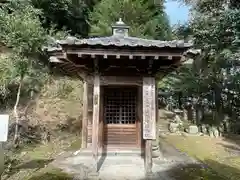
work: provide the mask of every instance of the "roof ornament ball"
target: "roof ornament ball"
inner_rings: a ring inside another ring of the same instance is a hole
[[[122,20],[122,18],[118,18],[120,19],[115,23],[116,24],[112,26],[112,30],[113,36],[128,36],[129,30],[129,26],[126,25]]]

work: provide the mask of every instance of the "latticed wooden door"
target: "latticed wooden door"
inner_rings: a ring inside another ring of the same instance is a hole
[[[120,87],[116,88],[105,88],[104,93],[104,145],[115,145],[119,146],[130,145],[136,145],[138,141],[137,140],[137,109],[136,105],[137,99],[137,89],[129,87]]]

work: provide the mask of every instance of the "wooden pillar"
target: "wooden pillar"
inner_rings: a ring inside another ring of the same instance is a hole
[[[141,148],[143,147],[142,132],[142,88],[140,85],[138,88],[137,103],[137,113],[138,119],[137,124],[138,132],[137,136],[138,134],[138,144]],[[141,150],[143,150],[142,148]]]
[[[155,84],[155,100],[156,114],[156,137],[157,145],[159,146],[160,141],[159,136],[160,136],[159,129],[159,120],[160,122],[159,115],[159,111],[158,96],[158,81],[156,81]]]
[[[91,147],[92,145],[92,128],[93,112],[93,82],[90,84],[88,84],[88,133],[87,131],[88,135],[88,142],[87,147]]]
[[[147,176],[151,174],[152,172],[152,140],[148,139],[146,140],[145,141],[145,160],[144,158],[145,164],[145,173]]]
[[[143,80],[143,137],[145,140],[145,171],[146,175],[148,175],[152,173],[152,140],[156,140],[156,100],[155,96],[156,96],[155,82],[155,78],[151,77],[144,77]]]
[[[103,146],[103,132],[104,134],[103,128],[104,124],[103,120],[104,112],[104,103],[103,96],[104,90],[103,92],[103,87],[100,87],[100,111],[99,115],[100,113],[99,124],[99,140],[98,145],[99,143],[99,148],[102,148]]]
[[[84,82],[83,87],[83,110],[82,127],[82,148],[86,148],[87,147],[88,131],[87,132],[88,126],[88,84],[85,80]]]
[[[98,160],[98,148],[99,124],[100,105],[100,78],[98,74],[95,74],[94,77],[94,81],[93,98],[93,113],[92,130],[92,148],[94,164],[94,168],[97,173],[98,170],[98,166],[97,168]]]

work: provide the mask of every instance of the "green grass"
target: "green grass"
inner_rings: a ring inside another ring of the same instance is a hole
[[[65,149],[67,151],[76,151],[80,149],[81,147],[81,140],[79,139],[77,139],[73,141],[70,146]]]
[[[50,166],[46,168],[35,173],[29,177],[25,178],[25,180],[72,180],[73,178],[74,177],[70,175],[63,172],[59,169],[54,168]]]
[[[167,141],[181,151],[186,153],[191,156],[206,164],[209,168],[204,168],[196,167],[192,168],[188,167],[183,168],[182,173],[178,173],[183,175],[183,180],[198,180],[198,178],[193,178],[192,176],[200,177],[204,180],[215,180],[219,179],[238,180],[240,179],[240,156],[229,157],[229,153],[226,150],[222,144],[223,140],[208,137],[196,136],[192,137],[192,136],[187,137],[179,136],[171,136],[166,137],[166,141]]]
[[[35,146],[28,146],[24,148],[20,151],[14,153],[14,157],[20,161],[17,165],[13,166],[10,172],[5,173],[2,180],[68,180],[73,179],[73,177],[63,172],[59,169],[55,168],[51,163],[61,152],[72,151],[80,149],[81,141],[81,137],[74,134],[68,133],[62,133],[59,137],[55,139],[51,142],[47,144],[39,144]]]
[[[195,165],[190,165],[186,166],[177,168],[171,169],[171,177],[175,178],[177,180],[224,180],[224,178],[220,176],[210,169],[205,168]]]

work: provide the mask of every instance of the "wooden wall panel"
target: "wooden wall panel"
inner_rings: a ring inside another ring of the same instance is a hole
[[[113,125],[109,124],[104,126],[104,145],[111,146],[127,146],[127,145],[136,147],[137,145],[138,147],[138,132],[136,126],[136,124],[130,125]]]

